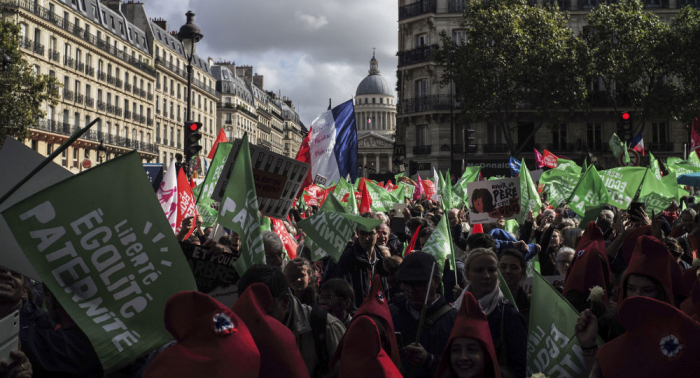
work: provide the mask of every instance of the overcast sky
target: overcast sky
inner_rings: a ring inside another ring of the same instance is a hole
[[[196,14],[195,24],[199,26],[205,38],[197,45],[197,53],[203,58],[211,57],[215,60],[235,61],[236,65],[252,65],[256,73],[263,75],[265,90],[279,91],[292,99],[305,125],[309,127],[313,119],[326,109],[330,97],[334,106],[352,98],[360,81],[367,76],[373,47],[380,65],[381,74],[395,89],[397,58],[398,2],[393,0],[271,0],[249,1],[211,0],[144,0],[148,17],[167,19],[169,30],[177,30],[186,22],[185,13],[190,9]]]

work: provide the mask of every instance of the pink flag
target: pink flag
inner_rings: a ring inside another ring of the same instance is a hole
[[[422,184],[422,180],[419,174],[418,173],[417,180],[417,184],[415,192],[414,190],[414,195],[413,199],[415,200],[419,200],[420,199],[422,194],[424,194],[424,189]]]
[[[545,149],[544,151],[543,160],[543,165],[548,167],[551,168],[555,168],[557,167],[557,163],[558,157],[549,151]]]
[[[182,221],[189,217],[193,217],[193,226],[185,237],[185,240],[187,240],[195,228],[197,215],[195,203],[195,199],[187,178],[183,170],[181,168],[178,173],[178,184],[177,189],[178,193],[177,220],[175,232],[179,233],[181,229]]]
[[[542,161],[542,159],[543,159],[541,154],[535,147],[534,149],[534,155],[537,167],[538,167],[538,169],[543,167],[544,165]]]
[[[698,129],[700,129],[700,122],[698,118],[699,117],[696,117],[691,128],[691,151],[697,151],[698,148],[700,148],[700,134],[698,133]],[[700,153],[698,156],[700,157]]]
[[[174,158],[170,164],[166,173],[156,193],[158,199],[161,205],[165,215],[172,229],[176,230],[177,218],[178,192],[177,183],[177,172]]]

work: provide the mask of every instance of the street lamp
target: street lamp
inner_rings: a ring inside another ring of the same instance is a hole
[[[97,155],[99,164],[101,164],[103,159],[103,155],[104,155],[106,159],[106,149],[104,145],[103,140],[100,140],[100,144],[97,149]]]
[[[196,45],[203,37],[199,27],[194,24],[194,18],[195,14],[191,11],[187,11],[186,16],[187,20],[186,24],[181,27],[176,37],[182,42],[187,62],[187,93],[186,124],[191,121],[191,113],[192,91],[191,85],[192,73],[192,60],[196,51]],[[186,171],[189,176],[189,158],[185,162],[187,167]],[[184,146],[187,143],[183,143]]]

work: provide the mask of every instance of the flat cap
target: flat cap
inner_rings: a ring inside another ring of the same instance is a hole
[[[413,252],[404,258],[397,271],[396,278],[399,282],[428,282],[431,278],[431,270],[433,263],[436,263],[435,257],[425,252]],[[440,272],[437,263],[433,275],[434,276],[438,276]]]

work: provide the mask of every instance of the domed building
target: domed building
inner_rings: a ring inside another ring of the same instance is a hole
[[[363,79],[357,88],[354,100],[354,106],[358,136],[358,165],[361,169],[361,175],[365,176],[369,173],[384,173],[397,170],[393,165],[393,154],[394,136],[396,125],[396,109],[395,98],[391,86],[379,73],[379,63],[373,54],[370,64],[369,75]]]

